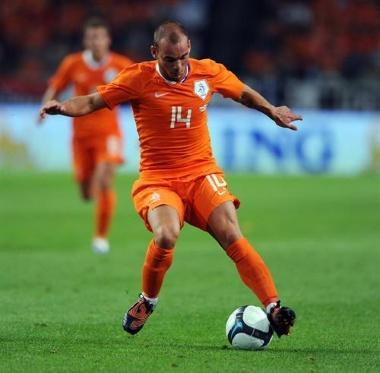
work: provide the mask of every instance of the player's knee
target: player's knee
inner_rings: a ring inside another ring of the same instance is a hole
[[[113,180],[112,176],[108,175],[104,175],[104,176],[100,178],[99,183],[99,188],[103,190],[107,189],[111,189],[112,188]]]
[[[226,233],[224,239],[224,244],[223,246],[225,249],[232,245],[235,242],[242,237],[242,235],[239,229],[232,229],[227,232]]]
[[[80,195],[83,201],[86,202],[91,201],[93,198],[93,189],[89,180],[84,180],[86,181],[82,181],[79,185]]]
[[[242,237],[241,231],[240,231],[239,227],[233,224],[227,224],[223,229],[219,231],[216,237],[218,241],[224,249],[226,249],[235,242]]]
[[[157,245],[161,248],[165,249],[169,249],[174,248],[176,242],[179,235],[179,228],[174,227],[162,226],[157,229],[154,233],[154,238]]]
[[[84,202],[88,202],[92,201],[93,197],[93,196],[90,190],[84,189],[82,189],[81,192],[81,197]]]
[[[98,188],[102,190],[108,189],[112,188],[113,180],[113,169],[112,165],[106,164],[103,167],[102,171],[101,171],[97,181],[98,183]]]
[[[93,198],[92,197],[91,195],[82,195],[82,200],[85,202],[91,202]]]

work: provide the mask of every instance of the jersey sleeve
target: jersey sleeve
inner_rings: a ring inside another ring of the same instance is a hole
[[[139,97],[142,90],[143,83],[142,82],[142,73],[138,64],[134,64],[127,67],[122,70],[113,81],[108,84],[96,87],[98,92],[102,97],[107,106],[111,109],[117,105],[126,102],[136,99]]]
[[[224,65],[217,63],[214,61],[210,60],[211,69],[212,73],[212,84],[214,92],[220,93],[223,97],[228,98],[235,99],[239,99],[244,89],[244,83],[238,79],[236,75],[230,71],[226,69]]]
[[[62,91],[71,81],[71,74],[74,62],[72,56],[68,56],[63,59],[56,72],[50,79],[48,83],[50,87],[54,88],[57,92]]]

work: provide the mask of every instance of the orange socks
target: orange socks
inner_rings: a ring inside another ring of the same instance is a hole
[[[100,237],[105,238],[107,235],[114,210],[116,202],[116,196],[114,191],[110,189],[100,190],[97,195],[96,218],[96,237]]]
[[[152,239],[148,248],[145,259],[143,267],[142,286],[143,294],[150,298],[156,298],[158,295],[162,285],[164,277],[171,264],[173,259],[174,249],[164,249],[157,247]]]
[[[226,251],[227,255],[235,262],[238,271],[242,280],[257,296],[264,306],[267,306],[269,303],[278,301],[278,294],[273,280],[268,268],[261,257],[253,248],[246,238],[241,238],[228,247]]]
[[[226,251],[228,255],[235,263],[238,271],[243,281],[257,296],[263,304],[265,306],[278,300],[277,292],[271,275],[261,256],[256,252],[245,238],[241,238],[228,247]],[[167,271],[171,266],[173,259],[174,249],[163,249],[157,246],[152,239],[147,251],[143,267],[142,284],[143,295],[152,299],[157,298]]]

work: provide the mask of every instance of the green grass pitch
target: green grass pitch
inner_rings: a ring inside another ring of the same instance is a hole
[[[135,300],[140,289],[140,270],[150,235],[133,209],[130,198],[131,176],[119,176],[117,183],[119,203],[111,234],[112,254],[103,257],[93,255],[89,247],[92,230],[92,206],[81,203],[70,175],[66,174],[3,174],[0,178],[0,372],[244,372],[261,371],[336,372],[380,371],[380,293],[379,289],[380,239],[380,177],[366,176],[358,178],[228,176],[230,188],[243,201],[238,214],[243,231],[263,256],[270,267],[283,300],[297,311],[298,319],[291,338],[274,339],[268,350],[261,352],[236,351],[230,348],[224,332],[226,318],[236,307],[246,304],[259,304],[257,300],[240,281],[234,266],[214,241],[206,234],[186,225],[178,242],[174,262],[165,282],[158,307],[141,333],[133,338],[122,331],[121,320],[126,308]]]

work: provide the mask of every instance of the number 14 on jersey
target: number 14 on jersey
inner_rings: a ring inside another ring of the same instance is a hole
[[[170,128],[175,128],[177,123],[178,124],[184,123],[186,128],[190,128],[192,111],[193,110],[189,109],[188,108],[186,116],[182,117],[182,106],[172,106],[171,111],[171,121]]]

